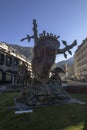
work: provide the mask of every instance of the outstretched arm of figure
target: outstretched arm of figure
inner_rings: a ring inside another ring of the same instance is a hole
[[[62,41],[65,46],[63,49],[58,49],[57,54],[64,54],[65,58],[67,58],[67,55],[65,53],[66,51],[70,52],[68,53],[72,55],[72,52],[69,50],[71,49],[75,46],[77,45],[77,41],[75,40],[71,45],[67,45],[66,42],[67,41]]]
[[[21,39],[20,41],[23,41],[27,39],[28,41],[29,43],[30,41],[30,39],[35,37],[33,36],[26,35],[28,36],[26,37]]]

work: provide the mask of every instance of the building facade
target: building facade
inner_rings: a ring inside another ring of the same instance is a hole
[[[11,47],[7,44],[3,42],[0,42],[0,83],[12,83],[12,84],[20,82],[21,81],[17,81],[21,79],[18,79],[19,76],[23,76],[24,73],[29,73],[31,78],[32,73],[31,64],[26,58],[27,57],[25,57],[18,52],[18,51]],[[22,67],[21,71],[19,71],[21,67],[22,65]],[[23,69],[24,66],[26,69]],[[25,71],[27,72],[24,72]]]
[[[84,40],[83,40],[82,44],[79,46],[75,53],[74,58],[74,73],[75,77],[79,80],[82,80],[87,81],[87,38]]]

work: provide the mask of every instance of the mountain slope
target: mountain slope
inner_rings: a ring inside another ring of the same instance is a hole
[[[32,60],[33,54],[33,48],[31,47],[24,47],[19,45],[13,44],[7,44],[17,50],[18,52],[24,55],[27,59]],[[68,60],[64,60],[59,62],[54,65],[54,67],[59,66],[61,66],[65,64],[72,65],[74,64],[74,57],[69,58]]]
[[[27,59],[31,60],[33,56],[33,52],[32,54],[33,48],[31,47],[25,47],[14,44],[9,44],[9,46],[13,47],[15,49],[20,53],[24,55]]]
[[[69,66],[74,64],[74,57],[69,58],[68,60],[64,60],[57,63],[56,64],[57,66],[61,66],[65,64],[69,65]]]

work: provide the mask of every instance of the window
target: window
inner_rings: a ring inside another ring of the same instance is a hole
[[[4,54],[0,54],[0,65],[3,65],[4,63]]]
[[[2,75],[3,75],[1,70],[0,73],[0,81],[2,81]]]
[[[15,58],[14,59],[14,66],[18,66],[19,62],[19,59]]]
[[[11,82],[12,78],[11,74],[12,76],[11,72],[7,71],[6,74],[6,82]]]
[[[8,56],[6,56],[6,66],[7,66],[11,67],[12,65],[12,57]]]

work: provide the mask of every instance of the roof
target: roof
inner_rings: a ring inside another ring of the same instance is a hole
[[[9,54],[25,62],[26,62],[31,65],[32,64],[28,61],[30,60],[27,60],[27,59],[24,55],[19,53],[17,50],[10,46],[6,43],[4,42],[0,42],[0,49],[4,51],[4,52]]]

